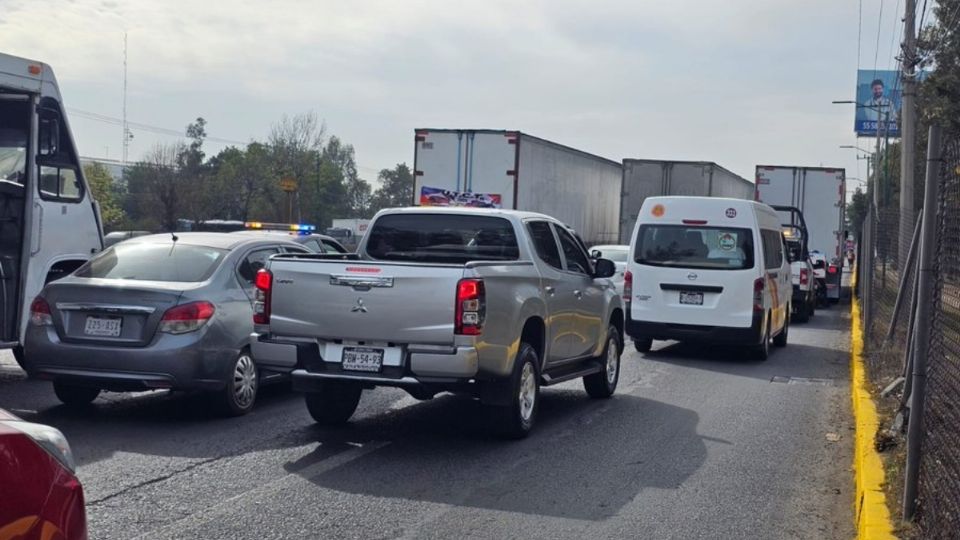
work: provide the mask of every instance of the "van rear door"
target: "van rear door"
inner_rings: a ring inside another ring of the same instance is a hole
[[[753,279],[757,274],[757,241],[753,229],[743,223],[714,225],[698,220],[687,220],[688,223],[650,223],[639,226],[634,243],[632,266],[637,269],[634,273],[633,298],[630,316],[635,320],[689,325],[751,327],[753,315]]]

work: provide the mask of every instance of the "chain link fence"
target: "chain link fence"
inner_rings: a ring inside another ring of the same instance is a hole
[[[924,316],[932,316],[931,340],[928,358],[927,383],[923,422],[923,438],[918,493],[918,522],[924,538],[939,539],[954,539],[960,537],[960,214],[960,137],[948,138],[943,150],[943,160],[939,175],[937,223],[937,237],[933,313]]]
[[[899,401],[899,411],[907,413],[910,402],[913,340],[918,322],[931,325],[926,370],[927,374],[922,423],[920,463],[917,487],[916,535],[921,538],[940,539],[960,539],[960,133],[945,137],[937,172],[931,177],[937,181],[937,202],[934,222],[936,229],[935,258],[932,284],[933,300],[924,312],[918,309],[918,262],[920,255],[919,212],[901,213],[897,201],[877,200],[871,246],[860,246],[860,265],[868,265],[872,254],[872,282],[860,284],[860,301],[870,304],[870,320],[864,320],[868,373],[875,388],[882,388],[903,377],[899,392],[883,401],[886,407]],[[905,464],[898,463],[890,469],[898,473],[887,480],[903,483],[899,475]],[[902,453],[894,453],[890,459],[904,460]],[[904,234],[916,224],[918,228],[913,235]],[[908,220],[906,229],[901,229],[901,220]],[[916,180],[923,183],[923,175]]]

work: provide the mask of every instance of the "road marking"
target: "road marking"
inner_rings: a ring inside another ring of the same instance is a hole
[[[181,537],[184,530],[190,527],[198,526],[215,519],[219,516],[236,512],[237,506],[244,503],[285,489],[285,484],[287,480],[300,478],[309,479],[347,464],[391,444],[390,441],[372,441],[345,451],[293,472],[288,473],[258,487],[241,493],[203,510],[139,535],[136,539],[169,535],[175,538]]]

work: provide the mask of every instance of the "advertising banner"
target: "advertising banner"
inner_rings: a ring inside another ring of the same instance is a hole
[[[460,206],[484,208],[501,208],[502,202],[502,198],[500,194],[492,194],[463,192],[425,186],[421,188],[419,204],[422,206]]]
[[[891,71],[859,70],[856,97],[857,105],[855,119],[855,131],[858,136],[876,137],[879,128],[880,136],[900,137],[898,122],[901,106],[901,87],[899,83],[899,71]]]

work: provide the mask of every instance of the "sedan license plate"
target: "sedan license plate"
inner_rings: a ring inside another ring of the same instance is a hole
[[[349,347],[343,349],[342,356],[342,369],[346,370],[370,372],[379,372],[383,363],[384,353],[383,349],[360,347]]]
[[[88,316],[85,323],[84,331],[85,335],[101,337],[119,337],[121,334],[122,322],[122,318],[118,317],[100,317]]]
[[[679,300],[680,304],[691,305],[703,305],[703,292],[682,292],[681,290]]]

